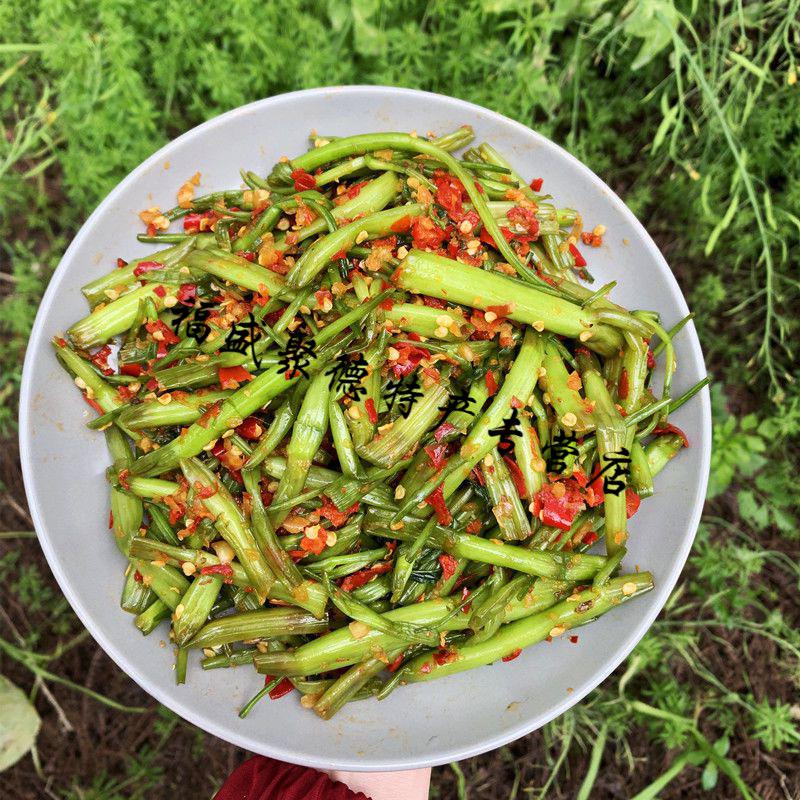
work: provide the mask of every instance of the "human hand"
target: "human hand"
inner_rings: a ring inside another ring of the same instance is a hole
[[[327,773],[332,779],[342,782],[355,792],[362,792],[373,800],[427,800],[429,792],[431,773],[431,768],[394,772],[353,772],[334,770]]]

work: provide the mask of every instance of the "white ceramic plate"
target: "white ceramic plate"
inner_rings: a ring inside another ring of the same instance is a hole
[[[476,105],[431,93],[386,87],[340,87],[302,91],[270,98],[233,110],[186,133],[149,158],[114,189],[89,218],[67,250],[41,303],[25,359],[20,406],[21,457],[28,499],[41,545],[61,588],[84,625],[119,667],[156,699],[201,728],[246,749],[303,765],[354,770],[394,770],[441,764],[491,750],[544,725],[584,697],[622,661],[651,625],[675,584],[691,546],[705,495],[710,453],[710,407],[707,389],[676,414],[674,421],[686,431],[693,447],[682,452],[656,481],[656,493],[634,517],[626,566],[652,570],[657,589],[581,630],[577,646],[563,638],[528,649],[518,659],[433,682],[401,688],[385,700],[353,703],[328,723],[300,706],[295,696],[262,704],[243,722],[236,712],[263,682],[250,668],[203,672],[191,661],[188,684],[176,688],[166,626],[144,639],[118,605],[124,562],[107,531],[108,489],[103,473],[109,461],[103,436],[84,427],[92,415],[51,352],[49,340],[88,311],[79,286],[113,268],[116,257],[131,259],[153,250],[134,239],[142,228],[136,212],[151,205],[172,207],[177,187],[197,170],[202,172],[202,193],[240,185],[240,166],[265,175],[280,156],[303,153],[311,127],[329,136],[375,131],[447,132],[464,123],[474,126],[478,142],[488,139],[524,177],[540,177],[559,205],[579,208],[589,226],[603,222],[608,228],[603,247],[586,252],[599,285],[616,278],[615,300],[631,308],[657,309],[668,328],[689,312],[671,270],[642,226],[616,195],[586,167],[549,140],[518,123]],[[702,352],[692,323],[677,336],[676,396],[705,375]]]

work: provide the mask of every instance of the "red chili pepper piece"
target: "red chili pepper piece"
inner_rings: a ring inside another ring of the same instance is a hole
[[[492,236],[487,232],[486,228],[482,228],[479,235],[479,240],[484,243],[496,249],[498,248]]]
[[[249,373],[243,366],[235,366],[233,367],[220,367],[218,370],[219,381],[223,389],[229,388],[236,389],[240,383],[252,380],[254,376]]]
[[[421,300],[425,306],[440,309],[447,309],[447,302],[438,298],[430,297],[421,295]]]
[[[334,528],[340,528],[347,520],[351,516],[358,511],[360,506],[359,501],[343,511],[339,511],[333,502],[327,496],[323,495],[323,505],[318,509],[318,513],[330,521]]]
[[[618,395],[620,399],[626,399],[629,394],[629,379],[627,370],[623,368],[621,372],[618,387]]]
[[[387,667],[388,671],[392,673],[396,672],[402,663],[405,657],[404,653],[400,653]]]
[[[585,499],[587,504],[591,507],[596,507],[604,502],[603,477],[598,475],[589,485],[586,489]],[[626,487],[626,516],[629,520],[638,510],[641,500],[639,496],[631,487]]]
[[[455,575],[458,567],[458,560],[451,555],[447,554],[443,554],[439,556],[438,560],[442,568],[442,577],[446,582]]]
[[[486,310],[495,313],[499,317],[505,318],[510,314],[512,310],[512,306],[508,304],[504,304],[502,305],[493,305],[487,306]]]
[[[378,238],[366,243],[371,249],[375,250],[381,248],[385,248],[394,253],[397,247],[397,236],[388,236],[383,238]],[[388,285],[382,285],[381,290],[388,288]]]
[[[434,173],[433,180],[436,187],[436,202],[445,209],[449,217],[456,222],[460,222],[464,214],[462,206],[465,193],[463,185],[460,181],[445,171],[438,170]]]
[[[527,236],[521,233],[515,232],[504,226],[500,226],[501,233],[506,241],[510,242],[515,239],[519,241],[532,241],[538,237]],[[483,228],[478,239],[496,248],[498,248],[491,235]]]
[[[545,485],[534,497],[534,513],[538,515],[541,510],[543,524],[568,531],[577,515],[585,506],[585,501],[576,482],[570,479]]]
[[[539,192],[541,190],[543,183],[543,178],[539,177],[532,180],[530,184],[530,188],[535,192]]]
[[[231,564],[218,564],[202,567],[200,571],[200,575],[211,575],[222,576],[224,583],[232,583],[233,579],[233,570]]]
[[[570,243],[569,248],[570,253],[573,255],[575,262],[575,267],[581,268],[587,266],[587,262],[586,261],[578,249],[574,244]]]
[[[446,465],[448,458],[449,448],[447,444],[426,445],[424,450],[436,472],[439,472]]]
[[[259,291],[253,293],[252,300],[252,304],[262,307],[267,305],[271,299],[269,292],[264,284],[259,284]]]
[[[411,223],[411,233],[414,246],[419,249],[429,249],[434,250],[438,249],[448,236],[445,230],[439,226],[429,217],[414,217]]]
[[[304,535],[300,542],[300,548],[307,553],[312,553],[316,555],[320,555],[326,546],[326,541],[324,536],[319,534],[313,539],[305,535]]]
[[[443,439],[456,433],[458,433],[458,429],[454,425],[449,422],[443,422],[434,432],[434,438],[437,443],[440,443]]]
[[[490,397],[497,393],[498,389],[498,385],[495,378],[494,374],[492,370],[488,370],[485,375],[485,383]]]
[[[209,407],[198,420],[197,423],[201,427],[206,428],[211,420],[215,418],[219,415],[221,408],[221,402],[216,402]]]
[[[211,497],[217,493],[217,488],[214,486],[206,486],[197,481],[194,486],[195,493],[202,499],[207,499]]]
[[[465,529],[468,534],[476,535],[481,531],[482,525],[481,521],[478,519],[474,519],[467,525]]]
[[[264,427],[260,420],[253,416],[248,416],[240,425],[236,427],[236,432],[245,439],[250,440],[255,440],[259,439],[264,431]]]
[[[390,226],[390,231],[397,233],[407,233],[411,229],[412,221],[412,217],[408,216],[404,216]]]
[[[521,648],[516,648],[508,655],[502,658],[502,662],[508,662],[513,660],[517,658],[521,654],[522,650]]]
[[[425,502],[433,507],[436,517],[440,524],[446,526],[452,522],[452,516],[444,501],[442,486],[440,485],[426,498]]]
[[[507,218],[516,226],[523,228],[524,233],[533,238],[538,238],[540,226],[539,221],[536,217],[534,212],[529,209],[516,206],[510,209],[507,213]],[[519,233],[515,231],[515,238],[519,237]]]
[[[368,181],[365,180],[352,185],[340,195],[339,194],[334,202],[340,204],[349,200],[353,199],[359,195],[362,188],[367,185]]]
[[[291,177],[294,182],[295,191],[306,191],[315,189],[317,185],[316,178],[303,169],[296,169],[291,172]]]
[[[171,525],[175,525],[184,515],[186,511],[185,504],[176,500],[170,496],[164,497],[164,502],[168,507],[170,511],[169,516],[169,521]]]
[[[466,586],[462,586],[462,591],[461,598],[462,602],[470,596],[471,592]],[[472,602],[470,602],[461,607],[462,613],[469,613],[472,606]]]
[[[446,650],[437,650],[432,656],[437,665],[443,665],[451,662],[457,659],[457,654],[451,651],[444,649]]]
[[[275,311],[268,313],[265,318],[265,322],[272,327],[280,318],[284,310],[279,308]]]
[[[629,520],[638,510],[641,503],[641,498],[634,490],[629,487],[626,487],[626,516]]]
[[[582,539],[582,543],[588,546],[590,546],[596,542],[597,542],[599,538],[596,532],[590,531],[584,535]]]
[[[523,499],[527,497],[527,491],[522,473],[519,467],[514,459],[507,455],[503,455],[503,459],[508,468],[519,497]]]
[[[475,466],[470,473],[470,478],[481,486],[485,486],[485,479],[480,468]]]
[[[197,288],[195,284],[185,283],[186,284],[181,284],[176,294],[176,298],[182,305],[193,306],[196,299],[196,290]]]
[[[671,424],[667,424],[658,427],[653,431],[654,435],[670,433],[678,435],[683,441],[683,446],[688,448],[690,445],[687,435],[679,428]]]
[[[226,451],[225,444],[225,440],[220,438],[216,441],[211,450],[211,453],[215,458],[220,459],[225,455]]]
[[[341,589],[348,592],[360,587],[368,583],[375,577],[392,569],[392,561],[385,561],[364,569],[360,570],[345,577],[340,584]]]
[[[365,402],[365,407],[369,420],[372,424],[376,424],[378,420],[378,414],[376,409],[374,400],[372,398],[368,398]]]
[[[585,490],[585,498],[586,502],[589,507],[596,507],[602,504],[604,500],[603,482],[601,476],[598,476],[598,470],[596,469],[588,485]]]
[[[581,488],[586,487],[588,483],[588,477],[581,467],[577,466],[574,466],[573,469],[572,477]]]
[[[127,402],[131,400],[135,397],[137,393],[130,390],[126,385],[122,385],[117,388],[117,393],[123,402]]]
[[[95,410],[98,414],[102,415],[105,413],[102,408],[95,399],[89,398],[86,394],[82,394],[87,404]]]
[[[163,269],[165,265],[160,262],[149,260],[139,262],[134,268],[133,272],[134,276],[138,277],[148,272]]]
[[[481,222],[480,216],[475,211],[471,210],[463,214],[461,221],[462,225],[465,221],[469,224],[470,232],[465,235],[472,236],[473,232]]]
[[[145,328],[158,342],[162,342],[167,345],[176,344],[181,341],[179,337],[161,320],[155,320],[157,321],[145,323]],[[160,334],[157,336],[154,334]]]
[[[212,211],[207,211],[202,213],[192,213],[186,214],[183,218],[183,227],[185,232],[190,233],[198,233],[209,229],[218,216]]]
[[[268,692],[269,696],[271,700],[276,700],[292,692],[294,688],[294,686],[288,678],[283,678],[273,689]],[[269,683],[274,678],[269,678],[265,683]]]
[[[108,358],[111,354],[111,349],[109,345],[105,345],[92,356],[91,355],[90,361],[105,375],[109,375],[113,374],[113,369],[108,364]]]
[[[396,378],[400,379],[412,373],[423,359],[432,357],[430,351],[424,348],[404,342],[400,342],[395,345],[395,348],[399,354],[399,358],[391,363],[391,368]]]

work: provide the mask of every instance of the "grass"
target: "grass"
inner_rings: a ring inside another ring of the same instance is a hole
[[[796,270],[800,231],[799,0],[706,3],[488,0],[416,0],[264,4],[232,0],[223,14],[209,4],[192,7],[174,2],[14,0],[0,7],[0,299],[0,430],[12,438],[22,355],[39,298],[64,248],[91,210],[128,171],[174,135],[231,107],[281,91],[337,83],[384,83],[429,89],[475,101],[520,120],[562,143],[619,191],[665,251],[694,311],[714,385],[714,451],[708,504],[688,568],[657,623],[623,666],[586,700],[539,732],[494,753],[435,771],[432,796],[442,798],[708,798],[800,796],[797,688],[800,681],[797,592],[800,581],[796,469],[800,431],[800,392],[794,379],[800,286]],[[101,800],[165,796],[179,788],[207,797],[243,755],[158,709],[85,637],[26,533],[30,529],[12,444],[0,463],[5,498],[0,516],[0,671],[30,693],[44,721],[35,752],[2,776],[16,795]]]

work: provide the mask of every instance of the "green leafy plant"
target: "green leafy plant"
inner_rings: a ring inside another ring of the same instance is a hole
[[[203,120],[260,97],[309,86],[381,82],[443,92],[494,108],[560,141],[617,190],[658,241],[686,293],[713,377],[714,445],[707,511],[685,574],[660,618],[617,675],[533,738],[498,755],[460,764],[460,775],[441,769],[435,779],[440,797],[475,796],[504,769],[510,778],[497,797],[611,797],[603,778],[610,770],[633,796],[670,798],[699,795],[728,799],[765,783],[764,796],[800,793],[792,775],[762,769],[752,752],[797,755],[798,718],[789,700],[797,690],[800,647],[796,614],[798,514],[796,481],[800,408],[796,371],[800,289],[795,263],[800,241],[800,136],[798,60],[800,17],[797,0],[710,3],[604,0],[401,0],[395,3],[230,1],[222,15],[214,4],[107,0],[16,0],[0,5],[0,120],[0,193],[0,431],[12,434],[22,355],[41,293],[72,235],[108,190],[161,144]],[[42,604],[2,667],[18,683],[64,677],[55,658],[68,616],[51,581],[20,558],[0,557],[0,586],[7,595]],[[176,765],[157,753],[170,718],[158,717],[146,756],[124,764],[99,763],[93,781],[58,775],[56,789],[69,798],[152,797]],[[752,687],[751,671],[769,675],[770,696]],[[223,775],[213,775],[205,788],[210,795]],[[208,740],[195,740],[197,760]]]
[[[714,406],[716,413],[713,432],[712,468],[707,495],[712,500],[728,488],[736,475],[740,474],[749,478],[767,464],[766,452],[767,444],[758,431],[758,419],[753,413],[739,420],[719,406],[723,402],[720,387],[714,387],[715,402]]]
[[[0,706],[3,710],[0,720],[0,772],[10,767],[33,748],[41,723],[39,715],[24,692],[6,679],[0,676]]]

